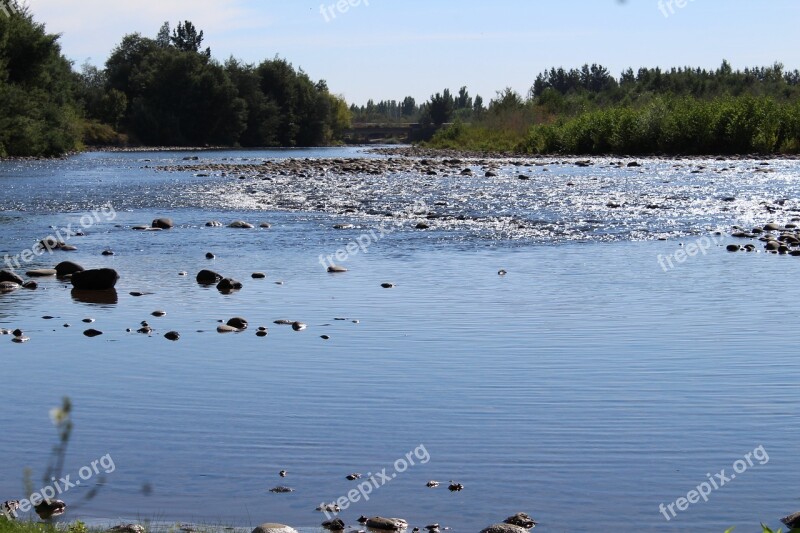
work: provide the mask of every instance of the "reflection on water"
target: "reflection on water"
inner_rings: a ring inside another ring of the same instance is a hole
[[[118,303],[118,295],[116,289],[97,291],[72,289],[71,296],[74,301],[82,303],[98,305],[102,307],[112,306]]]
[[[344,478],[352,472],[376,473],[423,444],[431,461],[411,468],[341,514],[349,526],[361,515],[401,516],[418,528],[437,521],[455,533],[478,530],[518,512],[529,512],[546,530],[647,531],[746,531],[793,511],[800,397],[792,393],[798,367],[796,322],[800,268],[797,258],[724,252],[724,243],[664,273],[656,258],[679,250],[679,241],[547,244],[484,238],[462,227],[395,231],[348,258],[344,275],[329,275],[318,261],[380,224],[375,215],[226,209],[215,195],[197,203],[199,191],[219,189],[219,178],[160,174],[140,167],[164,160],[181,161],[181,154],[88,154],[68,161],[1,164],[5,209],[0,254],[15,254],[81,215],[81,209],[112,200],[120,216],[113,222],[101,222],[73,241],[78,250],[67,256],[87,268],[113,268],[121,274],[116,292],[78,295],[66,282],[44,277],[38,289],[0,296],[0,328],[22,328],[31,341],[20,346],[1,336],[0,499],[20,498],[22,468],[31,467],[38,482],[55,437],[47,412],[67,394],[73,399],[75,428],[64,471],[75,471],[92,459],[111,453],[117,466],[95,500],[67,518],[90,518],[101,524],[119,518],[252,526],[267,520],[287,523],[316,532],[324,517],[313,509],[345,494],[357,484]],[[717,190],[700,175],[705,192],[693,192],[688,176],[681,187],[697,211],[674,213],[676,227],[706,219],[725,221],[755,210],[762,199],[797,198],[794,179],[779,172],[747,182],[727,181]],[[658,510],[761,444],[771,460],[668,523]],[[197,284],[195,276],[203,268],[243,282],[242,290],[230,295]],[[160,216],[174,218],[175,230],[137,233],[129,228]],[[205,221],[271,221],[270,229],[205,228]],[[239,315],[250,325],[242,334],[217,335],[217,325]],[[40,256],[26,268],[51,268],[66,256],[58,251]],[[640,225],[661,225],[640,212],[618,235],[632,236]],[[463,483],[462,492],[426,488],[431,479]],[[410,189],[398,185],[376,201],[390,203]],[[273,323],[282,318],[309,324],[303,332]],[[733,193],[739,199],[726,212],[714,198]],[[81,334],[84,318],[104,335],[89,339]],[[266,157],[265,153],[236,152],[212,157]],[[278,484],[296,489],[288,495],[268,492]],[[150,335],[135,333],[143,320],[153,329]],[[531,204],[524,208],[546,220],[549,215]],[[353,220],[353,230],[334,230],[333,225]],[[171,330],[182,334],[176,343],[163,338]],[[267,337],[256,337],[258,326],[268,328]]]

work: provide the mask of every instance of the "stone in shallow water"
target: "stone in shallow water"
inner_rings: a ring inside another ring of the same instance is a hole
[[[167,340],[173,341],[177,341],[180,339],[180,335],[178,332],[174,331],[169,331],[171,332],[167,332],[164,336]]]
[[[71,278],[71,282],[75,289],[80,290],[100,291],[113,289],[119,279],[118,273],[112,269],[106,268],[102,269],[86,270],[74,273]]]
[[[373,517],[368,519],[366,522],[366,526],[371,528],[390,531],[396,531],[406,529],[408,525],[407,521],[402,519],[394,518]]]
[[[27,277],[49,277],[58,275],[56,269],[35,269],[26,272]]]
[[[256,527],[251,533],[298,533],[297,531],[289,526],[281,524],[275,523],[265,523]]]
[[[24,282],[24,279],[18,275],[8,270],[0,270],[0,282],[8,282],[15,283],[21,286]]]
[[[503,523],[495,524],[484,529],[479,533],[528,533],[528,529],[519,526]]]
[[[95,337],[103,335],[103,332],[100,331],[95,329],[89,329],[83,332],[84,336],[92,338]]]

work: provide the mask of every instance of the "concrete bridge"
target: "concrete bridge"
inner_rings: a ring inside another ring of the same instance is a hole
[[[417,133],[423,129],[418,123],[400,124],[360,123],[353,124],[351,128],[345,132],[345,138],[347,142],[361,144],[372,144],[384,142],[388,140],[395,140],[403,142],[410,142],[414,141]]]

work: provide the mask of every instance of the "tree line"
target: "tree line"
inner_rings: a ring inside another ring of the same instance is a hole
[[[552,68],[538,75],[525,97],[509,88],[499,92],[485,113],[472,121],[461,121],[437,133],[431,142],[431,146],[476,150],[574,154],[730,154],[753,153],[800,153],[800,70],[786,70],[782,64],[735,70],[724,60],[718,69],[680,68],[665,70],[654,68],[628,69],[615,78],[603,65],[585,65],[578,69]]]
[[[252,65],[231,57],[223,63],[213,60],[209,47],[203,47],[204,34],[189,21],[180,22],[173,30],[166,22],[153,39],[136,33],[124,36],[101,69],[86,63],[77,73],[61,52],[57,35],[48,34],[42,24],[36,22],[28,9],[15,3],[16,14],[0,18],[0,156],[53,156],[80,149],[86,144],[134,144],[176,146],[317,146],[339,141],[350,124],[350,109],[342,97],[332,94],[325,81],[317,81],[279,56]]]

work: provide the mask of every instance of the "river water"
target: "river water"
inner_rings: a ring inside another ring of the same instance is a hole
[[[211,163],[247,165],[280,158],[384,158],[352,148],[322,150],[89,153],[53,162],[0,162],[0,256],[12,260],[54,230],[92,221],[69,242],[79,250],[41,255],[21,269],[48,268],[67,258],[88,267],[114,267],[120,274],[116,298],[93,302],[72,294],[68,285],[53,278],[39,279],[40,289],[0,295],[0,328],[22,328],[31,341],[19,345],[1,336],[0,500],[23,497],[23,468],[31,467],[36,488],[58,435],[47,413],[68,395],[74,404],[74,428],[63,473],[80,480],[79,469],[102,457],[113,457],[113,468],[104,468],[61,496],[70,506],[99,485],[98,495],[64,517],[97,521],[146,520],[248,527],[267,521],[287,523],[304,532],[317,531],[325,516],[314,508],[340,498],[369,479],[385,480],[339,515],[352,526],[360,515],[399,516],[418,528],[436,522],[454,532],[477,531],[522,510],[535,518],[544,531],[698,531],[751,530],[800,508],[794,478],[799,466],[800,396],[796,392],[800,263],[795,257],[725,252],[731,226],[790,221],[800,208],[800,161],[640,159],[641,167],[614,166],[603,158],[581,167],[574,160],[464,161],[475,175],[420,176],[397,172],[310,177],[166,170],[170,167]],[[241,280],[245,288],[229,296],[195,284],[194,275],[205,267]],[[729,481],[683,511],[673,503],[724,469]],[[251,325],[241,334],[217,334],[218,321],[242,315]],[[131,230],[162,215],[173,218],[177,228],[160,233]],[[207,220],[253,222],[253,230],[205,227]],[[323,263],[339,251],[346,274],[326,274]],[[307,323],[305,331],[273,323],[279,318]],[[144,319],[154,328],[152,336],[135,333]],[[81,335],[89,326],[104,332],[97,338]],[[162,337],[168,330],[181,332],[177,343]],[[449,480],[465,485],[463,492],[448,491]],[[277,486],[292,487],[292,494],[270,493]],[[497,169],[497,177],[482,176],[488,164]],[[256,337],[257,326],[269,327],[268,337]],[[659,504],[675,509],[667,522]],[[250,279],[254,271],[266,272],[265,280]]]

